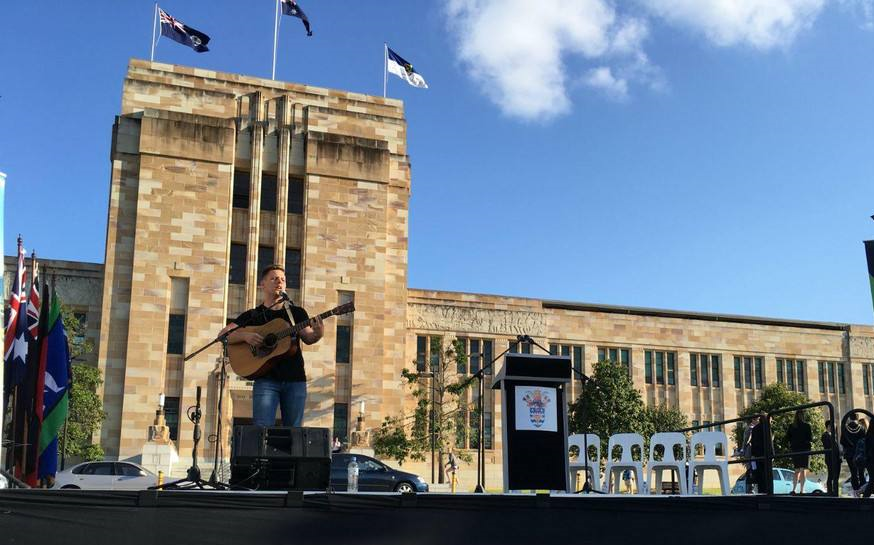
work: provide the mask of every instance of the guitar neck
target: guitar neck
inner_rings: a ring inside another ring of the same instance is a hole
[[[333,315],[335,311],[331,310],[332,311],[327,311],[320,314],[315,317],[311,317],[304,321],[300,322],[281,332],[276,334],[279,339],[290,336],[295,336],[302,330],[309,326],[318,318],[323,320]]]

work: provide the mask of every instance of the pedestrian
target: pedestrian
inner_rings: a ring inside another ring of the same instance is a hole
[[[452,478],[455,474],[458,469],[458,463],[455,455],[454,450],[450,449],[448,456],[448,460],[446,464],[444,464],[444,470],[445,480],[452,483]]]
[[[750,422],[744,434],[744,455],[748,460],[748,469],[746,483],[746,493],[766,493],[769,489],[770,480],[766,479],[764,459],[765,449],[765,444],[764,427],[761,422],[760,417],[756,416]]]
[[[625,489],[625,494],[632,494],[632,472],[627,469],[623,471],[622,478],[624,483]]]
[[[803,494],[806,481],[806,472],[809,467],[809,452],[812,447],[812,431],[810,426],[804,419],[804,410],[796,410],[794,421],[789,427],[787,431],[787,439],[792,453],[791,457],[794,470],[793,482],[791,494],[796,495],[796,486],[798,486],[798,494]]]
[[[851,483],[853,490],[853,496],[858,497],[860,490],[865,483],[864,472],[865,468],[857,465],[855,460],[856,456],[856,449],[858,442],[864,438],[867,432],[867,428],[863,419],[859,420],[854,412],[848,417],[840,438],[840,444],[843,450],[843,456],[846,461],[850,471]]]
[[[836,495],[837,491],[836,484],[834,479],[840,473],[840,460],[839,451],[835,453],[835,446],[833,434],[832,435],[833,424],[833,420],[828,420],[825,426],[825,430],[821,437],[822,446],[825,451],[825,460],[827,471],[827,490],[829,495]]]

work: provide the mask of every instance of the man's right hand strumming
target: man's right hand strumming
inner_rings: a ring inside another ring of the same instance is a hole
[[[257,347],[263,345],[263,338],[259,333],[248,331],[236,333],[241,342],[245,342],[253,347]]]

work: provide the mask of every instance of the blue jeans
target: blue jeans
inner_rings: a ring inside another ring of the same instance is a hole
[[[260,378],[255,380],[253,388],[253,416],[254,424],[260,426],[275,426],[276,413],[277,407],[281,408],[282,426],[300,427],[302,423],[307,394],[306,382],[287,382],[266,378]]]

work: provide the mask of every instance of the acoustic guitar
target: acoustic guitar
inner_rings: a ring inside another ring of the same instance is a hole
[[[287,354],[293,356],[299,351],[299,344],[295,341],[299,332],[312,324],[317,317],[313,317],[291,326],[285,319],[277,318],[263,325],[242,327],[241,331],[254,331],[263,337],[262,346],[254,347],[245,342],[230,344],[228,348],[231,369],[238,375],[247,379],[254,379],[265,375],[270,372],[279,359]],[[349,302],[316,316],[322,319],[354,312],[354,302]]]

